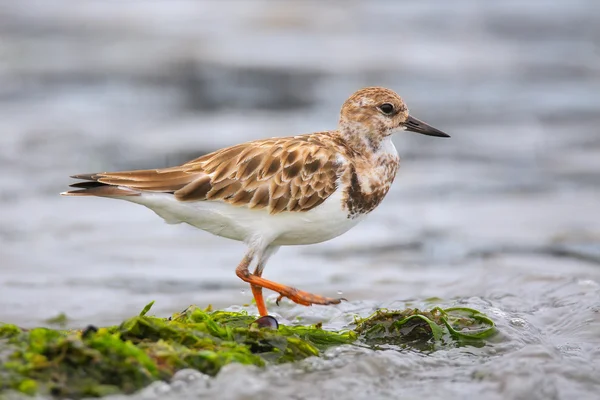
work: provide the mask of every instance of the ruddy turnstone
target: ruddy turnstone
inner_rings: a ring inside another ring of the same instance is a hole
[[[70,185],[77,189],[60,194],[68,196],[98,196],[125,200],[146,206],[169,223],[186,223],[217,235],[247,243],[249,249],[236,269],[237,277],[250,284],[260,316],[268,315],[261,289],[266,288],[279,293],[278,303],[284,296],[301,305],[326,305],[339,303],[342,299],[316,295],[265,279],[262,274],[268,258],[281,246],[314,244],[332,239],[348,231],[379,205],[387,193],[399,167],[399,156],[391,140],[392,134],[406,130],[431,136],[444,137],[448,135],[411,116],[403,100],[394,91],[379,87],[367,87],[356,92],[343,103],[337,129],[296,136],[257,140],[218,150],[190,161],[180,166],[156,169],[82,174],[71,176],[84,181]],[[251,274],[249,268],[254,259],[257,265]]]

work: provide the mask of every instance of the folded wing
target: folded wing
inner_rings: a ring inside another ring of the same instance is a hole
[[[159,169],[74,175],[74,178],[86,180],[71,186],[79,189],[64,193],[68,195],[85,195],[115,197],[139,195],[144,192],[157,192],[172,193],[178,201],[222,201],[233,205],[255,209],[266,209],[273,214],[285,211],[307,211],[319,205],[335,191],[342,166],[334,149],[307,135],[277,139],[269,139],[241,144],[213,152],[177,167]]]

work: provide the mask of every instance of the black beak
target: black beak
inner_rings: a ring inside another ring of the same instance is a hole
[[[441,137],[450,137],[449,135],[409,115],[404,125],[406,130],[430,136]]]

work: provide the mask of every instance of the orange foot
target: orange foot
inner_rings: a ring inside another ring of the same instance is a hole
[[[282,285],[282,288],[277,292],[281,295],[276,299],[276,304],[279,305],[280,300],[286,297],[298,304],[309,306],[314,305],[312,304],[323,305],[338,304],[342,301],[348,301],[344,298],[335,298],[325,297],[320,295],[316,295],[308,292],[299,290],[292,287]]]
[[[309,306],[315,304],[322,305],[339,304],[345,298],[330,298],[313,294],[303,291],[265,279],[256,274],[252,274],[248,271],[247,266],[248,262],[243,262],[236,270],[236,274],[243,280],[251,285],[252,291],[257,304],[260,316],[266,316],[267,312],[262,293],[263,288],[275,291],[280,294],[277,303],[279,306],[279,302],[282,298],[286,297],[298,304]]]

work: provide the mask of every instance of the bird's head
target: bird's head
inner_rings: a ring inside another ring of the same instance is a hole
[[[346,100],[342,107],[340,115],[339,128],[343,134],[364,139],[372,146],[376,146],[385,138],[395,133],[403,131],[409,131],[437,137],[449,137],[449,135],[409,115],[409,111],[401,97],[392,90],[380,87],[367,87],[356,92]]]

